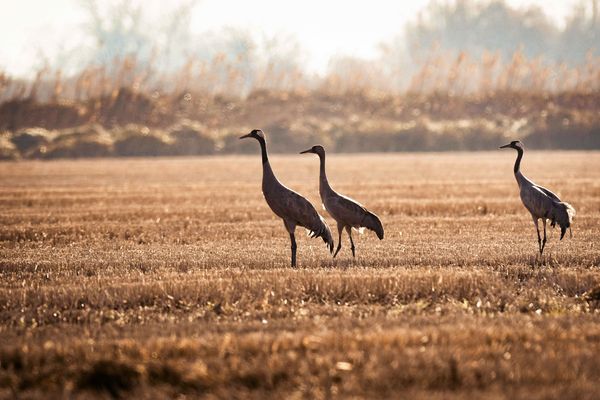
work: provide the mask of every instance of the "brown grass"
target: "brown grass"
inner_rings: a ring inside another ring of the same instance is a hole
[[[543,260],[536,256],[535,230],[519,200],[512,172],[513,152],[498,153],[330,156],[329,175],[335,188],[356,198],[380,215],[386,227],[386,239],[379,242],[373,234],[356,235],[358,258],[352,261],[346,236],[339,256],[333,261],[321,242],[299,234],[299,269],[289,269],[289,242],[281,222],[272,215],[260,193],[260,161],[258,156],[200,158],[33,162],[0,163],[0,397],[75,397],[116,396],[146,398],[186,396],[309,398],[351,397],[472,398],[598,398],[600,335],[599,288],[600,154],[592,152],[527,152],[523,167],[528,176],[554,190],[578,209],[573,238],[560,241],[554,230]],[[299,156],[273,157],[272,164],[280,179],[318,205],[317,159]]]

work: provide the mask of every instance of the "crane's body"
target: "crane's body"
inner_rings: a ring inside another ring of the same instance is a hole
[[[355,247],[353,242],[351,229],[354,228],[362,232],[363,228],[367,228],[374,231],[380,240],[384,238],[384,230],[381,222],[378,216],[368,210],[362,205],[356,201],[333,190],[328,181],[325,168],[325,151],[322,146],[318,145],[300,153],[313,153],[318,155],[320,160],[319,189],[320,195],[323,205],[326,210],[336,221],[338,229],[338,246],[334,254],[334,258],[341,249],[341,238],[342,232],[345,228],[350,239],[353,258],[355,255]]]
[[[569,204],[561,201],[559,197],[551,191],[541,186],[536,184],[523,175],[520,169],[520,165],[524,150],[521,141],[514,141],[499,148],[512,148],[518,151],[518,155],[514,167],[514,173],[519,189],[522,202],[531,215],[537,232],[540,255],[542,255],[546,242],[546,224],[548,219],[551,223],[551,228],[557,224],[561,227],[561,233],[560,240],[562,240],[567,229],[570,229],[573,218],[576,213],[575,209]],[[544,233],[543,240],[539,231],[539,220],[542,220]]]
[[[250,137],[257,139],[261,147],[263,172],[262,183],[262,191],[266,201],[273,212],[279,217],[283,219],[286,228],[290,236],[291,246],[291,263],[292,267],[296,267],[296,251],[297,247],[295,239],[295,230],[296,226],[301,226],[307,229],[311,237],[321,237],[328,247],[331,253],[333,250],[333,241],[330,230],[327,224],[308,200],[296,192],[286,187],[278,180],[274,174],[269,161],[266,146],[266,142],[264,134],[261,130],[253,130],[250,134],[242,136],[240,139]]]

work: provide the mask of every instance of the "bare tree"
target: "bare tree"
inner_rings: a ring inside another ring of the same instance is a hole
[[[80,6],[86,11],[88,18],[85,28],[87,34],[91,36],[95,44],[91,58],[93,62],[106,65],[117,59],[133,55],[139,63],[148,63],[154,54],[159,53],[161,58],[158,64],[162,67],[167,68],[180,63],[172,62],[172,58],[184,58],[187,43],[191,43],[190,22],[190,16],[199,0],[185,0],[170,8],[172,12],[161,16],[159,21],[154,21],[145,11],[148,4],[140,1],[118,0],[101,2],[97,0],[79,0]]]

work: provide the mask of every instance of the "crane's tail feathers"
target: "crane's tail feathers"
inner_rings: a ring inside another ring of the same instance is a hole
[[[551,226],[554,227],[557,223],[561,229],[561,233],[560,240],[562,240],[565,234],[567,229],[571,230],[571,226],[573,219],[576,214],[576,210],[568,203],[564,202],[553,202],[551,213],[550,212]],[[572,232],[571,235],[572,238]]]
[[[368,212],[363,219],[361,226],[362,227],[369,229],[375,232],[378,238],[381,240],[384,238],[384,229],[382,224],[378,216],[373,213]]]
[[[309,230],[309,236],[312,238],[321,237],[326,244],[331,254],[333,251],[334,243],[332,234],[328,225],[324,219],[319,214],[320,224],[314,229]]]

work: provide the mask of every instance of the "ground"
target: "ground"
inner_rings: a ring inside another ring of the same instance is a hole
[[[380,242],[372,232],[354,233],[358,257],[353,261],[345,233],[341,253],[333,260],[320,239],[311,239],[298,230],[298,269],[289,268],[289,238],[281,221],[270,212],[260,192],[261,166],[257,146],[255,155],[196,158],[5,162],[0,164],[0,398],[97,397],[158,398],[183,394],[188,397],[253,398],[409,397],[414,398],[539,398],[588,399],[600,397],[600,248],[600,152],[526,152],[522,166],[526,176],[554,191],[578,210],[571,236],[559,241],[559,230],[551,230],[544,257],[538,257],[536,235],[531,218],[520,202],[512,168],[516,152],[509,150],[480,153],[341,155],[328,157],[328,176],[334,189],[355,198],[382,218],[386,238]],[[319,209],[335,232],[334,222],[321,208],[318,193],[318,160],[314,155],[272,156],[273,169],[282,182],[304,195]]]

